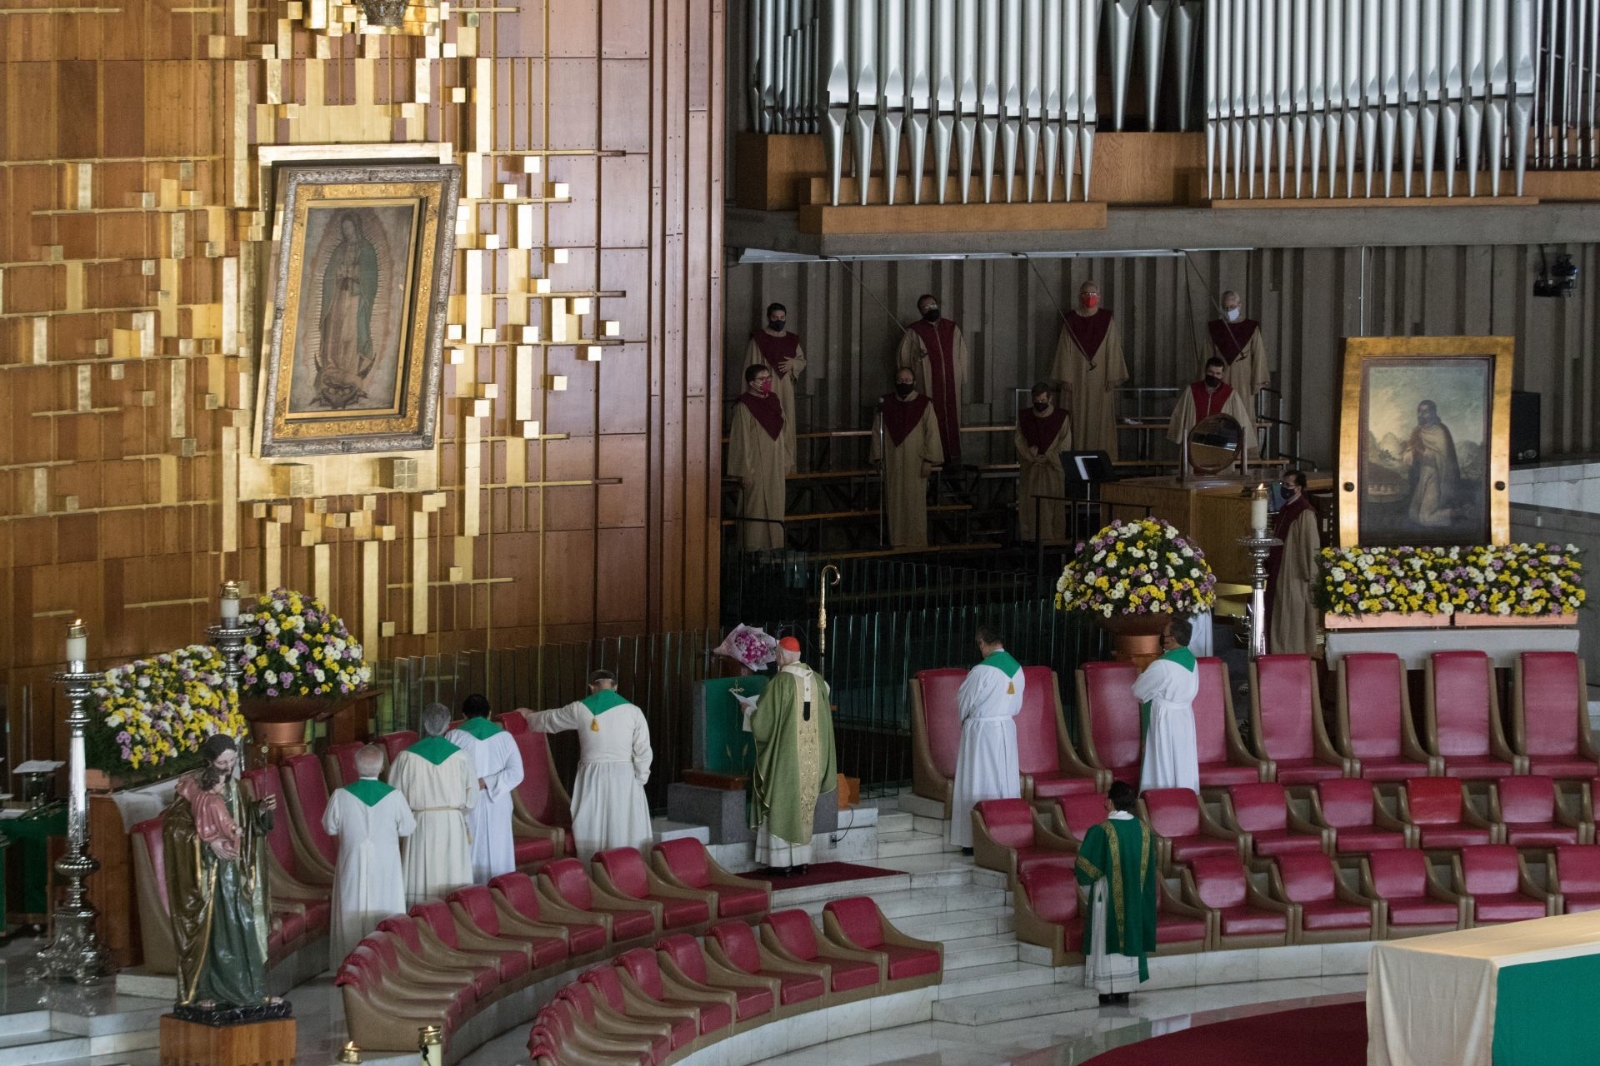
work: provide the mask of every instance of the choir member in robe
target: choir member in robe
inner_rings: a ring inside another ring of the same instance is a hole
[[[474,767],[480,790],[479,801],[467,818],[472,842],[473,880],[485,885],[491,877],[515,871],[515,847],[512,828],[513,790],[523,780],[524,770],[520,752],[511,734],[489,718],[490,704],[481,694],[471,694],[463,703],[464,719],[460,727],[449,732],[445,738],[467,753]]]
[[[1063,327],[1055,358],[1053,376],[1067,387],[1066,405],[1072,413],[1077,450],[1106,451],[1113,460],[1117,458],[1116,405],[1115,389],[1129,379],[1119,329],[1111,313],[1100,305],[1099,287],[1094,281],[1086,281],[1080,288],[1078,306],[1063,316]]]
[[[617,693],[615,674],[598,669],[589,675],[589,696],[554,710],[522,711],[532,732],[552,733],[573,730],[578,734],[580,757],[572,798],[572,826],[578,858],[587,861],[596,851],[624,847],[644,850],[652,843],[653,830],[644,788],[650,776],[653,757],[647,722],[642,710]]]
[[[971,813],[978,801],[1021,797],[1015,718],[1021,709],[1026,682],[1020,664],[1004,650],[1002,634],[990,625],[978,628],[976,639],[982,661],[971,669],[957,692],[957,700],[962,725],[952,788],[950,843],[971,855],[973,848]]]
[[[1211,354],[1224,360],[1226,381],[1240,396],[1247,408],[1253,409],[1256,395],[1270,383],[1271,369],[1262,338],[1259,322],[1244,318],[1238,293],[1231,290],[1222,293],[1223,317],[1207,322]]]
[[[797,639],[788,635],[780,640],[777,654],[778,671],[758,699],[744,704],[745,728],[752,733],[756,748],[751,812],[757,828],[755,860],[770,872],[785,876],[805,873],[811,858],[814,818],[818,796],[837,789],[837,772],[829,687],[821,677],[800,661],[801,649]]]
[[[443,704],[432,704],[423,710],[421,728],[424,737],[397,756],[389,771],[389,784],[401,792],[416,817],[416,828],[405,844],[403,862],[406,907],[447,895],[451,891],[473,884],[472,844],[469,837],[468,816],[479,801],[478,777],[470,756],[444,737],[452,715]]]
[[[944,461],[937,416],[930,401],[916,391],[913,372],[907,368],[898,371],[895,391],[883,395],[873,429],[871,460],[881,467],[883,482],[883,506],[886,514],[890,544],[894,547],[922,547],[927,545],[927,480],[933,469]]]
[[[1134,684],[1133,694],[1141,703],[1145,747],[1140,779],[1140,789],[1185,788],[1199,795],[1198,754],[1193,704],[1199,689],[1196,657],[1188,646],[1192,633],[1190,622],[1186,618],[1174,617],[1162,639],[1163,654],[1146,667]]]
[[[917,301],[919,320],[910,324],[903,337],[898,353],[898,367],[912,369],[917,390],[929,398],[938,417],[941,442],[946,465],[959,466],[961,453],[960,434],[960,413],[961,395],[966,386],[968,361],[963,332],[953,320],[941,317],[938,298],[924,293]]]
[[[384,757],[382,748],[369,744],[356,752],[355,765],[359,779],[331,794],[323,819],[323,829],[339,841],[330,933],[331,965],[335,970],[361,939],[372,932],[384,918],[406,911],[405,886],[399,839],[409,836],[416,828],[415,817],[400,791],[378,780]]]
[[[1307,478],[1300,470],[1286,470],[1279,481],[1286,500],[1274,519],[1272,535],[1283,541],[1282,546],[1270,550],[1267,563],[1268,645],[1272,654],[1310,654],[1316,646],[1316,614],[1312,593],[1313,582],[1317,579],[1321,546],[1317,513],[1305,494]]]
[[[735,402],[730,421],[727,474],[740,480],[742,493],[738,519],[742,550],[781,549],[784,545],[784,522],[786,503],[786,474],[794,469],[794,457],[784,432],[787,419],[780,400],[773,392],[773,371],[764,364],[755,364],[745,368],[746,389]]]
[[[1116,781],[1107,793],[1108,820],[1087,829],[1074,869],[1076,882],[1089,889],[1090,904],[1083,933],[1086,961],[1084,982],[1097,988],[1101,1005],[1127,1004],[1131,990],[1148,978],[1147,957],[1156,950],[1157,893],[1155,840],[1149,828],[1133,815],[1137,793],[1127,782]]]
[[[1031,388],[1031,406],[1019,412],[1013,442],[1019,461],[1018,517],[1021,540],[1063,540],[1066,535],[1066,519],[1064,505],[1060,499],[1066,486],[1060,454],[1073,447],[1073,432],[1067,410],[1055,406],[1051,385],[1042,381]],[[1038,503],[1038,497],[1057,497]],[[1035,530],[1036,512],[1039,526]]]
[[[773,303],[766,308],[767,324],[752,334],[746,350],[745,366],[766,365],[774,375],[773,389],[781,404],[785,417],[783,432],[792,470],[795,456],[795,428],[798,420],[795,398],[795,382],[807,367],[807,360],[798,335],[786,331],[787,312],[783,304]]]
[[[1214,356],[1207,361],[1203,378],[1190,384],[1179,396],[1169,423],[1168,439],[1181,446],[1197,423],[1212,415],[1225,414],[1238,421],[1243,431],[1241,463],[1254,442],[1253,419],[1240,392],[1225,380],[1226,365],[1220,357]]]

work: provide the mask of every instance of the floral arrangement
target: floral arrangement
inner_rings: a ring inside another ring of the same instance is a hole
[[[239,711],[237,698],[227,686],[222,655],[216,648],[195,645],[107,670],[103,681],[92,690],[95,708],[86,739],[87,763],[94,769],[117,772],[161,770],[181,773],[206,738],[220,732],[237,738],[245,735],[246,723]]]
[[[739,624],[732,630],[714,652],[734,660],[749,669],[755,670],[775,660],[778,641],[762,629]]]
[[[353,640],[343,621],[320,601],[281,587],[257,597],[254,612],[240,617],[244,623],[260,625],[261,633],[245,644],[241,659],[241,695],[260,697],[330,697],[359,691],[371,681],[372,669],[364,662],[362,644]]]
[[[1319,604],[1333,615],[1352,616],[1382,612],[1532,616],[1571,613],[1584,603],[1578,547],[1537,544],[1435,548],[1421,547],[1323,548],[1321,577],[1316,590]]]
[[[1201,550],[1165,521],[1149,519],[1114,522],[1099,531],[1087,544],[1080,544],[1057,581],[1056,608],[1089,611],[1108,617],[1121,614],[1190,614],[1208,610],[1214,605],[1216,579]]]

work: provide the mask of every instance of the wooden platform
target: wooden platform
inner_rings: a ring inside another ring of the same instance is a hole
[[[293,1066],[296,1062],[296,1023],[293,1017],[231,1026],[214,1027],[181,1020],[168,1013],[160,1018],[160,1066]]]
[[[798,209],[797,230],[808,234],[953,233],[1072,231],[1105,229],[1106,205],[1102,203],[1051,203],[967,203],[842,206],[803,205]]]

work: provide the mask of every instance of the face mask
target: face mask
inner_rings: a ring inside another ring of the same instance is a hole
[[[1270,509],[1274,511],[1281,510],[1286,501],[1283,489],[1281,483],[1273,483],[1269,488],[1268,492]]]
[[[768,327],[771,331],[780,333],[785,331],[786,323],[786,319],[768,318]]]
[[[1032,405],[1036,411],[1042,414],[1048,411],[1051,405],[1048,401],[1043,402],[1036,402]]]
[[[1222,377],[1207,375],[1205,382],[1207,388],[1214,391],[1215,389],[1219,388],[1222,383]]]
[[[938,307],[928,307],[922,313],[922,318],[925,322],[932,323],[937,322],[942,315]]]
[[[1093,310],[1099,306],[1099,294],[1085,294],[1080,297],[1081,306],[1086,309]]]
[[[772,390],[773,384],[770,378],[761,381],[757,385],[758,391],[764,395],[770,394]]]
[[[1241,316],[1241,310],[1238,308],[1225,309],[1224,315],[1227,321],[1231,323],[1239,321]]]
[[[896,394],[901,398],[908,398],[915,390],[914,384],[901,383],[897,383],[895,387]]]

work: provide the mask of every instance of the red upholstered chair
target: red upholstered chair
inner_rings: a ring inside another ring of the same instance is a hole
[[[941,943],[913,938],[899,930],[883,916],[876,903],[868,897],[853,897],[831,901],[825,905],[823,913],[823,932],[825,940],[840,949],[884,956],[884,993],[906,991],[939,983],[943,970],[943,947]]]
[[[467,1017],[472,1005],[456,1003],[447,995],[422,993],[396,980],[385,970],[378,954],[358,948],[339,966],[333,984],[341,990],[348,1036],[362,1048],[374,1051],[415,1051],[417,1028],[431,1025],[440,1027],[445,1034],[452,1033]]]
[[[1482,650],[1434,652],[1425,663],[1425,694],[1426,740],[1431,753],[1443,758],[1445,774],[1453,777],[1482,780],[1527,772],[1527,759],[1513,754],[1506,740],[1501,720],[1493,665]]]
[[[724,1031],[733,1025],[736,1000],[732,992],[708,988],[698,988],[678,983],[662,971],[655,952],[649,949],[641,948],[626,951],[613,961],[620,974],[624,988],[664,1008],[698,1017],[699,1037],[728,1035]]]
[[[384,749],[386,758],[384,767],[391,767],[400,753],[419,741],[419,734],[413,730],[401,730],[380,736],[374,741]]]
[[[1299,929],[1299,910],[1296,905],[1274,899],[1256,888],[1240,860],[1232,855],[1195,858],[1181,875],[1186,901],[1214,912],[1215,947],[1223,950],[1277,946],[1296,943]]]
[[[1276,781],[1287,786],[1310,785],[1320,780],[1354,775],[1353,764],[1336,753],[1327,735],[1313,663],[1307,655],[1266,655],[1250,664],[1252,732],[1257,756],[1272,762]]]
[[[1052,828],[1056,835],[1068,841],[1074,849],[1080,847],[1085,834],[1090,827],[1106,820],[1107,812],[1105,796],[1099,794],[1064,797],[1057,801],[1052,811]]]
[[[355,741],[330,745],[322,756],[324,774],[329,792],[347,785],[360,778],[355,763],[355,754],[366,746],[365,742]]]
[[[677,887],[653,873],[638,850],[624,847],[596,852],[589,868],[595,885],[604,892],[615,898],[649,906],[654,911],[661,929],[690,931],[697,935],[706,929],[716,909],[716,893]]]
[[[752,976],[776,981],[778,998],[777,1016],[781,1017],[822,1006],[827,989],[827,972],[825,968],[787,963],[762,947],[754,931],[746,923],[733,921],[720,923],[712,927],[705,941],[705,950],[710,958],[725,967]]]
[[[1455,890],[1473,900],[1473,925],[1479,925],[1535,919],[1561,913],[1560,898],[1547,893],[1533,882],[1524,860],[1510,844],[1464,846],[1458,855],[1451,857]]]
[[[159,816],[133,825],[129,831],[133,861],[136,898],[145,966],[155,974],[176,974],[176,951],[167,892],[164,860],[163,819]]]
[[[1022,709],[1015,720],[1023,798],[1042,804],[1069,795],[1099,793],[1109,786],[1109,778],[1084,763],[1075,750],[1067,731],[1056,672],[1048,666],[1028,666],[1022,670],[1025,683]]]
[[[518,837],[550,839],[555,855],[576,855],[575,843],[571,835],[571,808],[570,799],[557,774],[549,752],[546,734],[521,731],[513,736],[521,756],[524,770],[523,780],[513,790],[513,830]]]
[[[640,992],[634,984],[624,982],[622,970],[613,965],[593,967],[579,975],[578,982],[590,986],[598,1003],[629,1019],[667,1026],[673,1051],[686,1050],[698,1044],[700,1027],[699,1010],[681,1010],[664,1006]]]
[[[1195,793],[1185,788],[1147,790],[1138,799],[1139,815],[1157,837],[1157,855],[1162,869],[1170,875],[1175,868],[1202,857],[1243,857],[1242,840],[1213,821],[1199,802]]]
[[[1051,950],[1053,967],[1081,964],[1085,956],[1083,908],[1078,885],[1072,870],[1053,866],[1041,866],[1025,870],[1017,880],[1013,903],[1015,936],[1019,942],[1042,946]]]
[[[1548,876],[1552,891],[1560,895],[1563,901],[1565,914],[1600,910],[1600,847],[1591,846],[1564,846],[1556,848],[1549,859]]]
[[[1270,891],[1278,899],[1296,905],[1300,911],[1299,944],[1383,939],[1384,907],[1383,901],[1363,896],[1347,887],[1339,877],[1332,859],[1322,854],[1280,855],[1269,871]]]
[[[1283,786],[1275,781],[1232,786],[1221,798],[1223,827],[1237,835],[1241,840],[1244,854],[1263,858],[1302,853],[1331,853],[1334,837],[1333,831],[1321,829],[1302,818],[1290,806]]]
[[[964,669],[943,668],[918,671],[909,682],[913,741],[913,794],[944,803],[944,817],[950,818],[952,787],[961,730],[957,693],[968,672]]]
[[[1139,702],[1133,697],[1132,688],[1138,673],[1133,664],[1118,662],[1090,662],[1083,665],[1076,674],[1082,757],[1089,766],[1137,787],[1141,770],[1142,742]],[[1101,778],[1109,789],[1109,781],[1103,774]]]
[[[528,945],[531,966],[536,970],[566,962],[569,952],[564,927],[524,922],[502,914],[490,889],[484,886],[469,886],[451,892],[445,899],[459,928],[474,935],[479,942],[494,941],[510,941]]]
[[[1592,843],[1593,825],[1586,825],[1559,803],[1554,778],[1540,775],[1501,778],[1490,785],[1490,820],[1499,825],[1499,840],[1518,848],[1541,848]]]
[[[322,767],[316,755],[304,754],[289,758],[279,767],[288,809],[286,813],[303,850],[308,850],[331,871],[337,866],[338,842],[323,829],[323,820],[330,795]]]
[[[1399,793],[1399,813],[1402,821],[1417,828],[1416,843],[1424,849],[1449,849],[1499,842],[1499,829],[1477,812],[1466,800],[1461,782],[1453,778],[1414,778],[1406,781]]]
[[[533,945],[484,937],[470,930],[459,927],[449,905],[441,899],[412,906],[408,913],[416,922],[424,940],[431,938],[452,954],[468,957],[481,964],[496,966],[502,984],[524,985],[532,967]]]
[[[403,962],[414,972],[444,974],[457,983],[472,986],[479,1002],[501,998],[511,989],[501,978],[498,958],[488,958],[452,951],[435,936],[427,934],[423,923],[409,915],[393,915],[379,922],[378,930],[392,937]]]
[[[974,857],[977,866],[1004,872],[1014,881],[1019,871],[1041,864],[1059,865],[1070,869],[1076,858],[1075,845],[1051,832],[1032,805],[1021,799],[980,800],[971,811]],[[1104,799],[1097,794],[1090,794],[1100,799],[1103,813]]]
[[[664,1021],[632,1017],[614,1010],[594,984],[578,980],[564,986],[555,993],[554,1001],[570,1003],[588,1031],[604,1039],[618,1039],[646,1045],[648,1058],[640,1061],[655,1066],[665,1061],[672,1053],[672,1027]]]
[[[390,933],[376,931],[362,940],[353,951],[352,956],[363,956],[378,969],[385,987],[408,997],[443,998],[464,1017],[476,1011],[479,1005],[477,990],[471,980],[463,980],[459,974],[418,966],[409,955],[403,953],[401,941]]]
[[[1226,665],[1220,658],[1204,657],[1197,660],[1199,691],[1193,703],[1199,766],[1199,777],[1202,790],[1217,789],[1271,779],[1269,764],[1248,750],[1241,737],[1233,708],[1232,689]]]
[[[504,918],[527,925],[557,927],[563,930],[572,956],[579,960],[601,951],[607,943],[609,928],[607,916],[581,911],[543,899],[532,877],[522,871],[492,877],[489,887]]]
[[[818,938],[809,916],[802,910],[795,909],[770,913],[763,921],[760,928],[761,944],[774,956],[790,965],[805,964],[822,968],[829,981],[830,1004],[844,1003],[876,995],[881,989],[884,976],[883,957],[878,954],[843,948],[827,940]]]
[[[492,716],[493,720],[508,732],[514,735],[528,732],[527,719],[521,711],[511,711]]]
[[[539,1010],[530,1031],[528,1045],[530,1057],[537,1061],[546,1061],[552,1066],[564,1066],[568,1063],[583,1063],[587,1066],[658,1066],[670,1056],[670,1038],[659,1034],[633,1036],[601,1030],[601,1024],[586,1017],[572,997],[562,998],[558,996]]]
[[[653,939],[660,931],[656,909],[650,905],[616,897],[593,884],[578,859],[564,858],[543,865],[537,875],[537,884],[544,903],[605,918],[612,943],[623,944]]]
[[[275,889],[281,889],[280,895],[296,898],[327,898],[327,887],[333,882],[333,866],[319,856],[310,844],[302,842],[291,827],[292,820],[288,815],[288,807],[278,765],[269,765],[244,772],[239,779],[247,794],[259,803],[270,796],[277,800],[277,811],[267,837],[271,854],[281,868],[282,878],[273,875]]]
[[[1213,913],[1202,907],[1185,901],[1180,892],[1174,892],[1165,878],[1157,877],[1157,946],[1155,954],[1159,956],[1194,953],[1210,949],[1215,939]]]
[[[742,1026],[748,1023],[760,1024],[771,1019],[776,1000],[776,981],[749,975],[707,958],[698,939],[693,936],[679,933],[656,941],[657,961],[663,975],[680,985],[698,989],[712,989],[733,994],[735,1001],[735,1024]]]
[[[1383,928],[1386,939],[1423,935],[1468,928],[1471,923],[1471,901],[1440,882],[1434,874],[1427,856],[1418,849],[1376,851],[1360,861],[1360,891],[1363,896],[1383,900],[1385,907]]]
[[[668,884],[714,894],[717,918],[741,917],[750,922],[758,921],[770,908],[771,883],[740,877],[729,872],[713,859],[703,843],[691,836],[656,843],[652,849],[652,865],[656,873]]]
[[[1373,781],[1389,782],[1443,773],[1442,761],[1429,756],[1418,739],[1412,717],[1404,663],[1394,653],[1355,653],[1342,656],[1337,664],[1337,750],[1343,757],[1353,760],[1361,776]]]
[[[1589,724],[1585,665],[1575,652],[1523,652],[1513,665],[1512,698],[1513,705],[1512,736],[1515,752],[1526,759],[1529,773],[1565,779],[1592,779],[1600,769],[1600,757]]]
[[[1600,830],[1596,829],[1595,809],[1600,797],[1600,776],[1590,781],[1582,782],[1580,786],[1581,823],[1589,827],[1591,841],[1600,838]]]
[[[1390,815],[1379,802],[1375,786],[1369,779],[1334,779],[1318,782],[1310,797],[1312,823],[1334,832],[1334,855],[1365,854],[1375,851],[1415,846],[1417,829]]]

